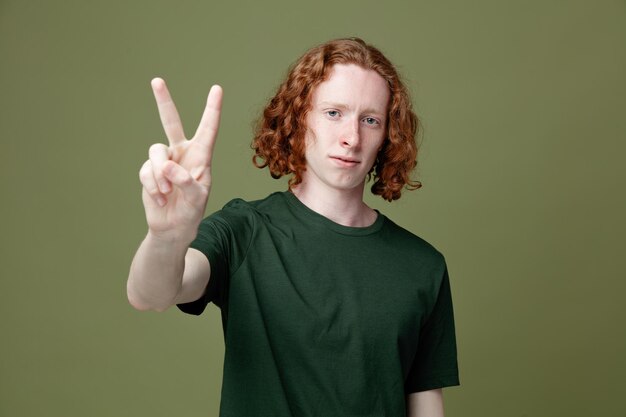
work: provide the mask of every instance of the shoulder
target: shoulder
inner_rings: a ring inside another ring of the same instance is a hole
[[[250,226],[257,222],[259,217],[263,217],[268,214],[274,212],[284,205],[284,198],[280,192],[275,192],[263,199],[247,201],[241,198],[234,198],[227,203],[219,210],[208,216],[203,222],[213,223],[214,222],[226,224],[232,228],[236,228],[242,226]]]
[[[241,198],[235,198],[226,203],[222,209],[222,211],[242,212],[243,211],[269,211],[273,207],[284,205],[285,200],[282,192],[275,192],[262,199],[254,200],[245,200]]]
[[[285,200],[282,192],[275,192],[262,199],[248,201],[241,198],[235,198],[226,203],[220,211],[216,212],[217,215],[221,217],[230,218],[242,217],[258,215],[262,215],[266,213],[271,213],[276,210],[285,205]]]
[[[411,257],[417,257],[422,261],[426,261],[434,266],[445,267],[445,260],[444,256],[435,246],[416,234],[400,226],[387,217],[385,217],[385,222],[384,226],[380,231],[385,240],[392,242],[395,247],[399,252]]]

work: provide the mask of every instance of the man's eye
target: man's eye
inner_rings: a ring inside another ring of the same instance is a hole
[[[374,125],[378,124],[378,122],[375,118],[369,117],[367,117],[363,120],[369,125]]]
[[[328,116],[330,116],[332,118],[338,117],[339,116],[339,112],[336,110],[330,110],[326,112]]]

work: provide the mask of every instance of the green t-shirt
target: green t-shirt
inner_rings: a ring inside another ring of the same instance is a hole
[[[211,265],[211,277],[204,297],[192,303],[178,305],[183,312],[199,315],[210,301],[221,308],[225,341],[225,356],[220,417],[270,416],[275,417],[405,416],[405,397],[409,393],[459,384],[451,293],[444,256],[428,243],[379,214],[374,224],[361,228],[342,226],[309,209],[290,192],[280,192],[258,201],[234,200],[202,222],[196,239],[190,246],[205,253]]]

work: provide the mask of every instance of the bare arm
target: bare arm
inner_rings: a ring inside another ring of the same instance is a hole
[[[176,245],[160,242],[148,233],[138,250],[133,260],[127,284],[127,294],[130,304],[138,310],[148,310],[163,311],[175,304],[194,301],[203,296],[210,277],[210,265],[205,255],[196,249],[184,247],[178,249]]]
[[[202,119],[193,138],[189,140],[185,138],[181,122],[172,99],[164,81],[157,78],[151,82],[162,123],[170,145],[156,144],[150,147],[148,160],[143,164],[139,175],[143,187],[142,198],[149,230],[133,259],[127,283],[127,295],[130,303],[137,309],[162,311],[177,303],[193,301],[202,296],[210,277],[210,264],[201,252],[187,247],[195,237],[205,209],[211,186],[211,159],[219,125],[222,91],[219,86],[211,87]]]
[[[412,393],[407,396],[407,417],[444,417],[443,400],[443,396],[442,389],[436,389],[427,391]]]

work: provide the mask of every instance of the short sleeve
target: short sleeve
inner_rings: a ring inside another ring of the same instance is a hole
[[[248,248],[252,233],[253,217],[249,206],[243,200],[237,199],[230,202],[221,210],[203,219],[199,227],[197,237],[190,243],[190,248],[197,249],[207,257],[210,265],[210,278],[203,296],[195,301],[176,305],[180,310],[188,314],[199,315],[203,312],[208,303],[212,302],[223,310],[228,298],[229,276],[240,264]]]
[[[435,304],[432,311],[422,327],[420,333],[417,352],[405,382],[405,393],[424,391],[451,386],[460,385],[459,380],[454,318],[450,285],[447,268],[445,268]]]

